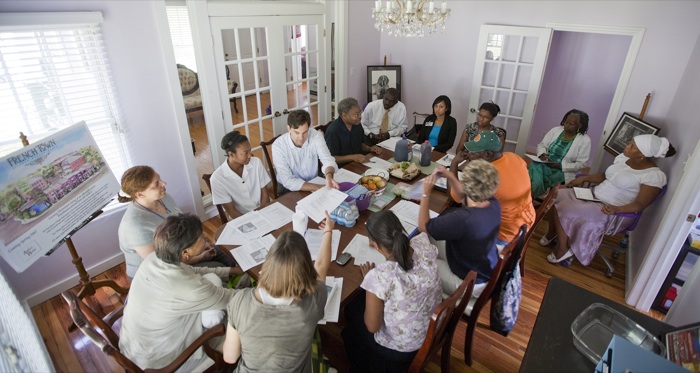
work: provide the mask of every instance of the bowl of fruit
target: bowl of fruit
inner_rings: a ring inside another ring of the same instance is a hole
[[[385,177],[385,175],[376,175],[368,174],[370,175],[365,175],[361,177],[358,183],[368,189],[373,194],[378,196],[382,194],[386,188],[388,182]],[[383,174],[387,174],[384,171]]]

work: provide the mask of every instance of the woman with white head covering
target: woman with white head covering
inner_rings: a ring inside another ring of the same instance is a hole
[[[547,216],[549,227],[553,227],[540,241],[540,245],[547,246],[556,239],[554,251],[546,257],[550,262],[568,265],[574,256],[584,265],[588,265],[595,255],[604,235],[612,235],[625,229],[632,223],[632,219],[614,215],[619,212],[633,213],[641,211],[653,202],[667,182],[666,175],[656,165],[652,158],[671,157],[676,151],[667,139],[652,135],[641,135],[633,138],[621,154],[616,157],[613,164],[606,169],[605,173],[582,176],[571,181],[568,186],[580,186],[585,182],[598,184],[592,189],[594,196],[602,202],[581,201],[576,198],[572,189],[560,190],[556,203]]]

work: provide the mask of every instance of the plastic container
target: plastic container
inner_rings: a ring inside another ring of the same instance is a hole
[[[408,151],[409,152],[408,144],[408,140],[404,134],[401,139],[396,142],[394,154],[394,159],[398,162],[409,161]]]
[[[355,225],[357,220],[359,217],[359,212],[354,200],[350,200],[349,202],[343,202],[334,210],[329,214],[332,220],[343,226],[351,227]]]
[[[432,148],[428,140],[427,140],[421,145],[420,152],[421,153],[420,160],[420,166],[421,166],[425,167],[430,165],[431,161],[432,152]]]
[[[574,321],[571,326],[573,337],[573,343],[578,350],[595,364],[600,361],[612,339],[613,335],[617,335],[626,339],[634,344],[661,356],[665,356],[665,347],[659,340],[645,329],[630,319],[604,304],[594,303],[585,309]]]
[[[356,204],[358,211],[364,211],[369,207],[372,195],[372,193],[368,193],[363,199],[357,199],[349,196],[345,200],[345,202],[353,201],[354,200]],[[339,185],[339,191],[346,192],[358,184],[355,183],[345,182],[341,182]]]

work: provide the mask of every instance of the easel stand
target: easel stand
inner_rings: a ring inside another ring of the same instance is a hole
[[[129,290],[128,288],[123,288],[114,281],[110,279],[105,279],[93,281],[90,277],[83,264],[82,259],[78,254],[74,245],[71,237],[76,231],[102,213],[101,209],[95,213],[87,220],[83,224],[77,228],[67,237],[65,242],[68,248],[72,258],[72,262],[76,268],[80,279],[81,287],[77,294],[80,299],[82,299],[87,296],[91,296],[95,294],[97,289],[107,286],[111,288],[118,293],[122,295],[127,295]],[[20,131],[20,138],[22,141],[23,146],[28,146],[29,142],[24,134]]]

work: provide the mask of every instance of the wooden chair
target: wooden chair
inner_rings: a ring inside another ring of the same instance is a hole
[[[532,225],[528,230],[525,236],[524,241],[524,245],[521,256],[520,264],[520,268],[521,276],[525,277],[525,255],[527,248],[529,244],[529,241],[537,227],[551,208],[555,202],[557,197],[559,185],[555,185],[555,186],[549,189],[545,196],[543,201],[538,207],[536,211],[536,216],[535,220]]]
[[[498,284],[502,283],[502,277],[505,273],[504,268],[510,268],[514,263],[513,261],[519,259],[521,254],[524,242],[524,238],[527,226],[523,225],[516,236],[501,252],[501,256],[498,261],[485,288],[480,295],[475,301],[471,300],[469,303],[475,302],[471,308],[467,305],[465,312],[461,315],[461,319],[467,322],[467,328],[465,336],[464,353],[465,362],[470,366],[472,365],[472,347],[474,334],[480,312],[489,301],[493,299],[494,291]]]
[[[423,113],[413,112],[414,124],[412,128],[406,132],[406,137],[411,140],[416,141],[420,131],[422,128],[424,119],[432,113]]]
[[[476,272],[470,271],[464,279],[462,283],[452,295],[437,306],[432,315],[424,342],[414,359],[409,369],[409,373],[414,373],[421,372],[437,351],[441,349],[441,371],[445,373],[449,373],[450,367],[451,348],[453,337],[461,316],[467,305],[472,293],[476,278]]]
[[[82,301],[71,291],[66,291],[61,294],[69,306],[72,320],[85,335],[107,355],[113,358],[127,372],[144,372],[141,368],[121,353],[119,349],[119,337],[113,328],[114,324],[122,318],[124,306],[119,307],[103,320],[86,304]],[[223,361],[223,355],[211,347],[208,342],[211,338],[225,335],[225,329],[224,324],[219,324],[204,333],[182,352],[175,361],[160,369],[146,369],[145,372],[176,372],[196,350],[203,346],[207,356],[214,360],[214,364],[204,372],[216,372],[224,370],[227,364]]]
[[[219,213],[219,218],[220,216],[221,221],[224,225],[228,222],[228,218],[226,213],[222,205],[218,204],[215,205]],[[211,178],[212,174],[203,174],[202,177],[210,191],[211,192],[212,192],[211,183]]]
[[[314,128],[319,131],[325,135],[325,133],[327,129],[333,121],[332,120],[323,125],[318,125],[315,127]]]
[[[272,186],[271,196],[273,200],[279,198],[278,191],[278,183],[276,178],[276,174],[273,162],[271,155],[271,151],[269,148],[272,144],[276,140],[281,136],[281,134],[274,137],[268,141],[261,141],[260,145],[261,145],[271,178]]]

